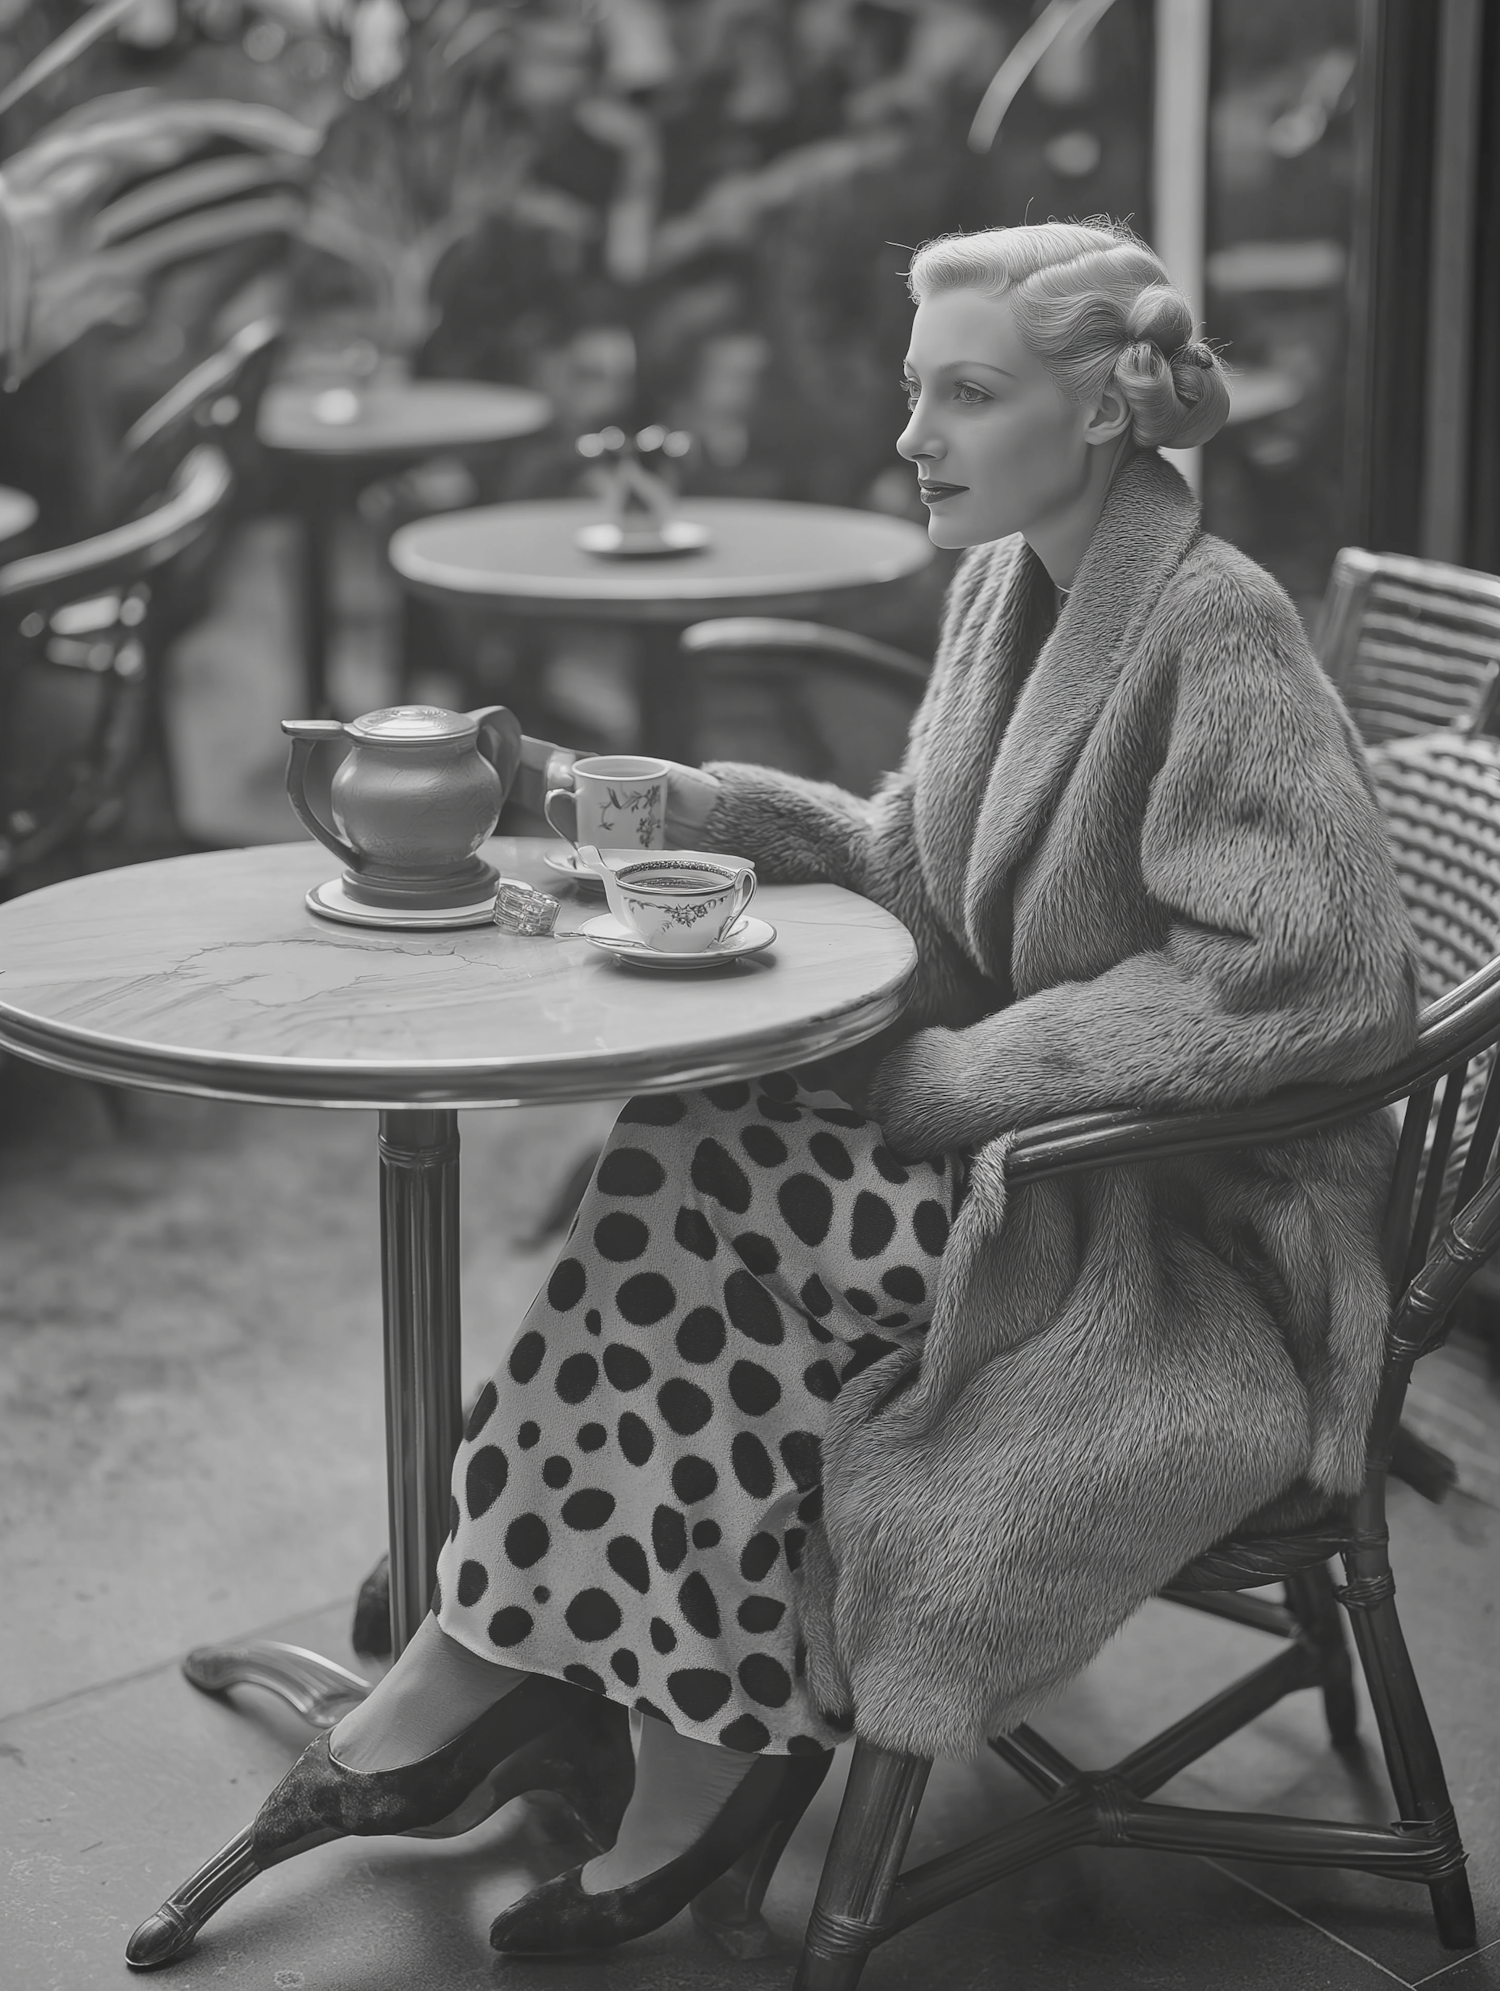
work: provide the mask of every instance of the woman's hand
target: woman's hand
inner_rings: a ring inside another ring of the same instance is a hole
[[[547,791],[558,787],[571,788],[573,784],[571,770],[573,762],[582,756],[576,751],[523,734],[521,762],[512,792],[512,798],[531,814],[542,817]]]

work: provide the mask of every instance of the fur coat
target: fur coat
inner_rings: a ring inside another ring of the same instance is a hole
[[[1280,587],[1251,560],[1204,532],[1187,485],[1152,451],[1124,465],[1062,611],[1046,570],[1020,537],[971,549],[953,577],[933,676],[901,769],[871,801],[770,770],[719,763],[720,795],[702,841],[755,858],[765,880],[836,880],[901,917],[916,939],[920,964],[908,1011],[842,1087],[876,1116],[898,1153],[970,1152],[970,1190],[955,1220],[925,1341],[880,1361],[845,1385],[824,1444],[825,1515],[804,1563],[800,1600],[814,1696],[886,1748],[965,1755],[1029,1716],[1186,1562],[1254,1513],[1345,1494],[1359,1485],[1388,1303],[1377,1240],[1394,1141],[1385,1115],[1306,1139],[1193,1160],[1135,1164],[1007,1187],[1004,1162],[1010,1131],[1055,1116],[1105,1108],[1189,1109],[1249,1101],[1295,1081],[1357,1079],[1410,1050],[1416,1018],[1414,945],[1353,731]]]

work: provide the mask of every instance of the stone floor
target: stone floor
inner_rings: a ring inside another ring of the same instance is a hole
[[[243,1108],[103,1090],[13,1064],[0,1070],[0,1599],[0,1991],[85,1991],[126,1982],[125,1936],[177,1881],[241,1825],[307,1736],[297,1719],[254,1689],[218,1702],[186,1686],[176,1662],[191,1644],[263,1630],[345,1659],[351,1595],[384,1534],[373,1123],[368,1115]],[[866,1970],[867,1991],[1374,1990],[1389,1983],[1500,1991],[1499,1398],[1484,1350],[1471,1343],[1431,1358],[1421,1373],[1428,1428],[1458,1430],[1465,1449],[1462,1487],[1439,1508],[1393,1488],[1393,1540],[1402,1607],[1470,1851],[1482,1948],[1462,1957],[1438,1949],[1422,1891],[1358,1876],[1089,1849],[1054,1858],[896,1938]],[[594,1964],[500,1965],[484,1944],[487,1921],[531,1877],[567,1859],[554,1816],[521,1802],[459,1843],[344,1842],[274,1870],[229,1904],[164,1982],[185,1991],[450,1991],[487,1984],[534,1991],[766,1991],[786,1986],[839,1800],[842,1761],[785,1856],[767,1905],[778,1953],[763,1962],[730,1962],[685,1919]],[[285,550],[268,524],[238,564],[219,621],[200,632],[179,720],[191,750],[186,801],[248,839],[286,833],[274,728],[293,682],[276,581]],[[488,1372],[548,1261],[533,1235],[553,1186],[609,1122],[607,1107],[464,1117],[466,1382]],[[1081,1763],[1102,1767],[1266,1654],[1266,1641],[1246,1630],[1157,1603],[1140,1615],[1038,1725]],[[1394,1814],[1366,1702],[1358,1751],[1332,1752],[1314,1695],[1292,1697],[1165,1789],[1162,1798],[1386,1821]],[[914,1858],[1024,1812],[1036,1801],[1002,1765],[939,1764],[917,1825]]]

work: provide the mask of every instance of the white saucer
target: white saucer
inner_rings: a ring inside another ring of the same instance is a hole
[[[588,920],[579,930],[583,938],[631,966],[689,970],[710,967],[762,951],[776,940],[776,929],[770,922],[744,914],[724,940],[711,949],[685,953],[671,953],[648,947],[609,913]]]
[[[490,924],[494,918],[495,890],[491,888],[483,898],[459,906],[427,910],[416,909],[401,911],[371,907],[351,898],[344,889],[342,878],[336,877],[310,889],[306,895],[306,905],[316,914],[338,922],[364,926],[409,930],[446,929]]]
[[[656,529],[625,530],[613,521],[602,521],[579,527],[574,536],[580,549],[597,556],[613,558],[652,558],[699,550],[709,545],[711,536],[707,528],[699,522],[672,518]]]

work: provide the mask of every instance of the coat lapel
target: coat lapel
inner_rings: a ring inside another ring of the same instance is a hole
[[[1153,451],[1129,461],[1113,486],[1067,602],[1022,689],[1000,740],[974,830],[963,890],[964,928],[970,954],[989,976],[1009,982],[1015,874],[1045,832],[1065,785],[1168,579],[1180,564],[1199,531],[1199,506],[1181,476]]]

